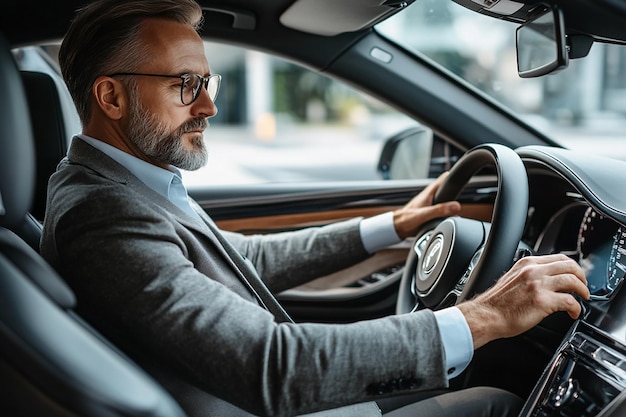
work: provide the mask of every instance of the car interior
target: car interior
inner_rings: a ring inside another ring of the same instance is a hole
[[[577,321],[557,312],[522,336],[493,342],[476,352],[471,367],[451,383],[451,390],[480,385],[499,386],[521,395],[526,401],[520,416],[618,416],[626,414],[626,292],[620,291],[626,272],[621,256],[626,252],[626,196],[619,192],[626,169],[624,162],[568,150],[483,97],[468,90],[454,78],[378,35],[372,26],[411,5],[414,1],[280,0],[259,7],[253,0],[225,2],[199,1],[205,12],[204,38],[271,52],[363,89],[431,126],[447,160],[441,163],[431,160],[429,179],[452,167],[449,184],[436,195],[436,202],[457,199],[464,204],[462,217],[426,224],[414,240],[381,251],[367,261],[279,295],[279,299],[295,321],[348,322],[453,305],[487,288],[516,259],[527,254],[566,253],[588,267],[592,298]],[[151,376],[75,312],[77,299],[63,280],[38,254],[48,179],[66,153],[73,127],[62,101],[63,86],[48,74],[18,69],[12,49],[61,37],[81,1],[71,0],[59,5],[36,1],[28,3],[29,30],[23,30],[24,2],[11,1],[0,7],[0,245],[0,381],[3,388],[0,416],[186,416],[171,394]],[[322,184],[197,188],[189,192],[223,229],[252,233],[295,229],[356,216],[369,216],[401,205],[431,180],[332,185]],[[626,5],[618,0],[522,1],[454,0],[462,6],[484,15],[530,25],[539,5],[564,21],[559,56],[542,70],[519,71],[522,77],[563,69],[569,59],[582,58],[594,42],[626,43]],[[415,279],[425,273],[421,261],[438,236],[468,236],[467,243],[447,249],[458,261],[441,272],[440,279]],[[423,130],[412,128],[388,140],[377,165],[383,177],[391,172],[410,172],[410,167],[397,167],[395,158]],[[393,66],[384,61],[393,55]]]

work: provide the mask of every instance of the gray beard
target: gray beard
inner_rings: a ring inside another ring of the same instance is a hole
[[[174,131],[169,131],[168,127],[153,114],[143,107],[134,91],[130,91],[130,118],[127,135],[130,141],[144,154],[160,162],[172,165],[182,170],[193,171],[206,165],[208,158],[208,153],[202,137],[194,136],[191,141],[194,149],[190,150],[184,149],[182,134],[199,129],[205,130],[209,122],[204,118],[192,119],[184,123]]]

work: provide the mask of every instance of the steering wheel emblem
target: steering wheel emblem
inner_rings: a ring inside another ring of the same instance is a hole
[[[437,235],[433,240],[423,260],[422,265],[422,269],[425,274],[430,274],[439,262],[443,251],[443,239],[442,235]]]

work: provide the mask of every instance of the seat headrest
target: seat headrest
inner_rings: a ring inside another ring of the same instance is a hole
[[[0,34],[0,100],[0,226],[10,228],[22,223],[32,201],[35,174],[33,141],[28,107],[20,75],[6,39]]]
[[[59,162],[65,156],[67,151],[68,135],[62,109],[62,105],[58,87],[53,78],[48,74],[39,72],[21,71],[21,75],[29,107],[36,153],[36,170],[35,193],[31,213],[41,221],[44,217],[48,179],[54,173]]]

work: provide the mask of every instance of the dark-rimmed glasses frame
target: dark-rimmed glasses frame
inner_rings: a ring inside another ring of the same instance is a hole
[[[202,86],[207,90],[210,100],[214,102],[218,94],[221,82],[221,75],[217,74],[212,74],[206,77],[199,74],[191,73],[186,73],[178,75],[155,74],[128,72],[120,72],[108,75],[109,77],[124,76],[143,76],[169,78],[178,78],[182,80],[180,95],[181,102],[185,105],[190,105],[199,97]]]

